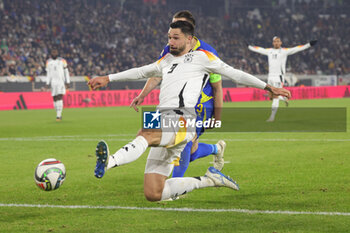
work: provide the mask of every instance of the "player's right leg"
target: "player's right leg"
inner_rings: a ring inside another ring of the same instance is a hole
[[[53,86],[52,88],[52,92],[53,102],[54,108],[56,112],[56,121],[61,121],[61,118],[60,118],[58,113],[59,109],[59,102],[58,104],[59,99],[57,94],[55,94],[55,91]]]
[[[118,166],[124,165],[132,162],[136,160],[144,153],[148,146],[155,146],[160,144],[161,137],[162,133],[161,130],[155,129],[153,130],[140,130],[137,137],[132,141],[124,146],[115,153],[113,155],[109,155],[108,144],[102,140],[98,143],[96,149],[96,156],[97,158],[95,170],[95,176],[98,178],[103,178],[105,171],[111,168]]]
[[[287,97],[282,96],[278,96],[279,100],[284,101],[287,108],[289,105],[289,101]]]

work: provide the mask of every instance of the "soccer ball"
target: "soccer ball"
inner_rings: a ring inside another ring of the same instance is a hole
[[[39,188],[45,191],[49,191],[57,189],[62,185],[64,181],[66,176],[66,172],[64,164],[60,161],[53,158],[49,158],[44,160],[39,163],[35,170],[34,178],[36,183]]]

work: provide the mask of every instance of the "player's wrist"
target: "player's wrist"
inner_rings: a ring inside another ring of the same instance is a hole
[[[106,78],[107,82],[111,82],[115,80],[116,79],[115,74],[111,74],[105,77],[108,77]]]
[[[140,93],[138,97],[140,99],[144,99],[147,95],[143,93]]]
[[[266,84],[265,88],[263,89],[272,93],[272,86],[268,84]]]

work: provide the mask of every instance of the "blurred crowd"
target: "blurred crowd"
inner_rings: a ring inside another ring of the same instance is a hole
[[[164,0],[135,0],[131,1],[85,0],[76,1],[62,0],[0,0],[0,76],[15,75],[36,76],[45,75],[45,65],[52,47],[58,47],[61,57],[66,58],[72,76],[86,75],[91,76],[118,72],[133,67],[147,64],[156,60],[167,41],[168,26],[172,16],[177,10],[172,9],[171,4]],[[267,57],[252,52],[247,49],[246,43],[267,47],[271,47],[273,35],[281,37],[284,47],[290,47],[306,43],[312,39],[318,39],[319,43],[314,47],[290,57],[287,66],[289,72],[307,74],[338,74],[350,73],[350,51],[348,39],[350,32],[350,23],[348,5],[340,1],[335,5],[318,5],[312,0],[296,1],[292,8],[286,5],[288,1],[282,1],[259,8],[253,6],[225,5],[225,12],[214,16],[207,16],[201,8],[191,9],[197,20],[196,35],[213,46],[218,52],[222,60],[235,67],[254,74],[267,74]]]

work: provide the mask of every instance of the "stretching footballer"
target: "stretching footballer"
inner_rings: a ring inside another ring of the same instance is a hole
[[[183,177],[190,163],[197,159],[213,154],[213,166],[220,171],[223,169],[224,163],[224,151],[226,147],[225,141],[220,140],[215,144],[199,143],[198,138],[204,133],[205,129],[204,127],[196,127],[196,136],[193,141],[188,142],[188,143],[182,152],[179,161],[175,161],[172,177]],[[196,105],[197,121],[204,121],[212,118],[216,120],[221,120],[221,112],[223,105],[223,96],[221,75],[210,73],[209,80],[204,87]],[[146,96],[161,82],[161,78],[153,78],[148,79],[141,93],[133,101],[130,106],[132,106],[138,112],[137,106],[141,104]],[[217,51],[203,41],[194,36],[193,37],[191,43],[191,49],[194,51],[199,49],[203,49],[212,53],[218,57]],[[196,22],[191,12],[186,10],[182,10],[174,14],[172,22],[180,21],[186,21],[190,23],[195,27]],[[170,51],[170,47],[168,44],[161,53],[158,59],[160,59],[167,55]]]
[[[231,79],[245,85],[267,90],[276,95],[290,96],[290,92],[282,88],[276,88],[271,86],[251,75],[227,65],[212,53],[202,49],[194,51],[190,48],[194,32],[193,25],[185,21],[178,21],[171,24],[168,34],[168,42],[170,46],[170,52],[161,59],[151,64],[119,73],[94,78],[87,83],[94,89],[107,85],[111,81],[127,80],[154,77],[162,77],[158,109],[168,108],[160,113],[162,117],[184,122],[190,118],[196,118],[195,107],[203,87],[202,80],[206,83],[211,72],[226,76]],[[163,129],[140,130],[136,138],[113,154],[109,155],[108,144],[104,141],[99,141],[96,150],[97,162],[100,166],[102,177],[106,170],[132,162],[139,158],[149,146],[151,148],[146,164],[144,178],[144,193],[147,200],[152,201],[166,200],[191,191],[197,189],[208,187],[226,187],[236,190],[240,189],[236,182],[213,167],[209,167],[205,175],[198,177],[186,177],[168,178],[174,166],[173,161],[178,159],[186,144],[194,138],[196,134],[194,130],[178,125],[167,131]],[[187,62],[190,56],[192,62]]]

